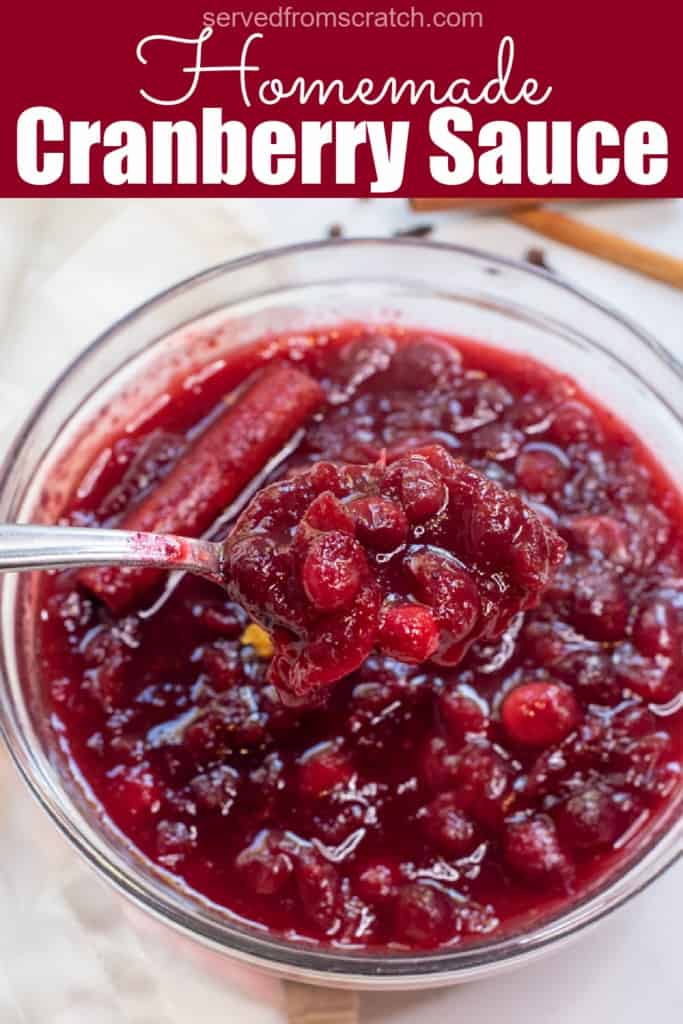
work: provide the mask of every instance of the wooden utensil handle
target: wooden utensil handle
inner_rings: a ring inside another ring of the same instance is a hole
[[[284,982],[288,1024],[358,1024],[358,995],[354,991],[320,988],[294,982]]]
[[[476,211],[496,211],[501,212],[510,209],[532,207],[540,204],[543,200],[528,198],[503,198],[477,199],[441,197],[442,198],[421,198],[411,199],[411,205],[415,211],[423,212],[453,209],[470,209]]]

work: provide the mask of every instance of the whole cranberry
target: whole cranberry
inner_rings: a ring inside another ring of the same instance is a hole
[[[234,644],[224,640],[219,640],[203,648],[201,655],[201,666],[208,676],[212,687],[217,692],[229,690],[242,679],[242,666],[239,651]]]
[[[532,391],[522,395],[512,412],[513,422],[528,434],[535,435],[547,429],[550,424],[553,410],[557,403],[549,394]]]
[[[446,504],[448,497],[446,488],[440,473],[421,455],[408,455],[388,468],[382,488],[385,493],[400,500],[408,521],[411,525],[423,522],[438,513]]]
[[[241,684],[219,695],[211,704],[208,714],[194,722],[186,732],[185,737],[188,745],[201,756],[202,751],[201,744],[205,743],[203,750],[206,755],[210,754],[212,749],[218,752],[225,747],[257,746],[263,742],[266,736],[266,726],[265,717],[260,706],[259,693],[254,687]],[[194,735],[194,730],[198,730],[198,735]],[[202,724],[206,727],[203,731]]]
[[[395,340],[388,336],[376,333],[366,333],[342,345],[331,363],[332,388],[331,395],[332,401],[338,402],[349,397],[368,380],[387,369],[396,347]],[[329,373],[330,367],[327,363],[323,366]]]
[[[359,802],[347,802],[343,797],[339,799],[333,798],[316,810],[313,826],[311,830],[311,837],[318,839],[328,846],[338,846],[365,826],[366,808]]]
[[[480,616],[481,604],[477,588],[472,576],[453,561],[436,552],[425,548],[412,553],[406,561],[407,566],[415,578],[419,595],[432,609],[439,625],[449,632],[449,643],[456,643],[466,638],[472,631]]]
[[[341,890],[341,882],[337,869],[313,849],[303,852],[296,865],[296,878],[301,905],[308,920],[324,933],[330,931],[339,917]]]
[[[456,857],[463,856],[471,852],[478,843],[478,831],[475,824],[459,805],[457,796],[452,793],[442,793],[419,812],[420,825],[428,839],[447,854]]]
[[[325,532],[333,531],[353,536],[355,531],[354,519],[350,512],[331,491],[322,491],[310,504],[303,517],[300,529],[304,535],[310,535],[310,530]]]
[[[388,683],[370,682],[357,685],[351,693],[348,706],[347,732],[356,748],[376,756],[381,752],[393,749],[395,742],[395,731],[398,724],[410,717],[410,705],[402,699],[399,689]]]
[[[577,515],[568,520],[566,528],[573,542],[581,549],[590,553],[597,553],[617,564],[627,564],[629,560],[628,541],[628,531],[625,524],[607,515]]]
[[[543,750],[537,757],[527,775],[525,793],[535,797],[543,797],[551,793],[555,793],[570,774],[572,770],[569,753],[561,747],[553,747]]]
[[[282,891],[292,875],[294,865],[289,853],[280,848],[279,841],[282,834],[263,829],[249,845],[236,858],[236,866],[249,888],[259,896],[272,896]]]
[[[675,697],[680,690],[680,675],[674,662],[673,666],[668,658],[650,658],[642,655],[631,642],[624,642],[616,646],[613,652],[613,662],[616,678],[620,686],[632,691],[647,700],[657,704],[665,704]]]
[[[438,698],[438,708],[449,735],[455,742],[462,742],[468,734],[486,734],[489,725],[487,704],[469,687],[462,685],[454,689],[444,691]]]
[[[360,667],[376,645],[382,592],[376,582],[369,578],[364,580],[351,606],[336,615],[325,615],[311,625],[305,641],[284,629],[274,628],[272,635],[275,651],[268,667],[267,680],[276,687],[282,700],[290,707],[319,706],[326,701],[331,684],[353,672]]]
[[[89,667],[84,674],[87,688],[93,697],[98,700],[104,710],[110,712],[123,705],[128,685],[128,667],[132,652],[139,644],[139,621],[130,616],[113,626],[98,625],[87,633],[81,645],[81,652],[85,662]]]
[[[439,644],[439,630],[431,610],[423,605],[405,603],[387,606],[383,611],[380,618],[379,645],[382,651],[388,655],[404,662],[418,664],[429,659],[435,652]]]
[[[431,391],[435,389],[447,387],[461,375],[461,356],[454,346],[438,338],[426,338],[402,343],[393,358],[389,372],[389,379],[393,386],[411,391],[420,390]]]
[[[515,403],[515,399],[512,393],[505,387],[501,381],[485,375],[481,375],[469,383],[473,389],[471,401],[475,410],[486,410],[500,414],[507,408],[512,407]]]
[[[521,636],[527,653],[535,662],[550,666],[561,660],[572,651],[576,639],[573,631],[568,627],[557,621],[553,617],[551,621],[527,619],[523,627]]]
[[[228,730],[226,723],[223,718],[214,708],[210,708],[189,725],[184,734],[184,743],[188,751],[199,762],[209,762],[225,755],[230,745]]]
[[[343,787],[353,775],[353,768],[350,757],[336,741],[320,743],[309,750],[298,761],[298,782],[301,795],[311,799],[319,799],[334,789]]]
[[[427,742],[422,752],[420,760],[420,778],[427,787],[436,791],[449,788],[457,782],[460,766],[460,755],[452,751],[447,742],[441,737],[433,736]]]
[[[356,888],[362,899],[372,904],[382,905],[388,903],[395,897],[400,877],[398,865],[389,859],[364,861],[358,870],[356,877]]]
[[[545,815],[538,815],[509,821],[506,826],[503,841],[504,855],[509,865],[519,874],[531,882],[565,886],[570,883],[573,873],[572,865],[561,847],[555,826],[551,819]]]
[[[501,715],[506,731],[513,741],[524,745],[544,747],[558,743],[568,735],[579,721],[580,711],[571,688],[565,684],[548,680],[524,682],[514,687],[506,696],[502,704]]]
[[[572,849],[591,850],[610,846],[618,836],[620,830],[618,813],[609,792],[596,785],[584,788],[573,794],[561,804],[554,817],[561,837]]]
[[[628,766],[626,778],[629,783],[636,788],[645,792],[657,790],[658,778],[663,768],[665,776],[668,776],[667,763],[671,755],[672,745],[671,737],[665,731],[657,731],[633,741],[624,753]],[[680,766],[677,762],[672,765],[676,779],[680,781]]]
[[[504,759],[484,738],[470,741],[460,752],[458,761],[457,776],[452,790],[456,795],[460,806],[485,826],[494,829],[498,828],[505,811],[509,795],[509,771]]]
[[[488,423],[474,430],[468,439],[475,452],[488,459],[505,462],[516,457],[524,440],[524,435],[511,424],[503,421]]]
[[[671,533],[671,522],[663,511],[650,502],[626,507],[624,513],[628,525],[630,565],[634,571],[643,573],[659,562]]]
[[[559,662],[553,666],[553,671],[564,681],[572,685],[575,693],[584,703],[588,701],[605,705],[614,705],[622,699],[622,684],[616,677],[610,652],[600,647],[596,648],[592,643],[578,644]]]
[[[598,441],[600,432],[592,411],[584,404],[578,401],[568,401],[558,407],[555,412],[550,430],[553,439],[563,445],[589,441]]]
[[[408,523],[405,512],[397,502],[378,496],[371,496],[364,498],[358,498],[349,504],[348,511],[354,518],[357,538],[367,547],[382,552],[393,551],[405,542],[408,532]]]
[[[683,661],[683,616],[665,595],[655,595],[641,605],[633,625],[633,640],[637,648],[643,655],[653,658],[660,656],[671,658],[678,662]]]
[[[515,467],[515,471],[518,485],[531,493],[550,494],[560,489],[564,484],[568,475],[568,461],[561,451],[550,446],[529,446],[518,456]]]
[[[321,611],[328,612],[349,606],[358,592],[362,578],[367,569],[365,554],[359,543],[347,534],[334,531],[317,536],[310,545],[302,567],[302,582],[307,596],[313,605]]]
[[[621,708],[610,717],[610,726],[613,733],[620,737],[627,737],[631,739],[640,739],[656,731],[658,724],[658,718],[650,709],[639,703]]]
[[[296,595],[291,594],[296,582],[294,563],[290,551],[279,549],[271,538],[258,535],[237,540],[229,558],[230,587],[246,607],[251,603],[267,609],[267,616],[297,622],[302,621],[305,596],[297,584]]]
[[[629,614],[628,604],[622,584],[616,575],[609,573],[596,571],[580,576],[577,581],[574,596],[573,620],[578,630],[590,639],[605,642],[618,640],[625,635]]]
[[[427,948],[437,946],[451,937],[453,928],[453,916],[451,903],[445,894],[426,884],[410,883],[402,887],[397,898],[395,912],[395,927],[399,940],[411,946]]]

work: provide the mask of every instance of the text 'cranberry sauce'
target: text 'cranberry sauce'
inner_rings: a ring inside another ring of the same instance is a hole
[[[557,373],[529,360],[464,341],[350,326],[342,331],[275,339],[235,352],[212,376],[199,375],[137,431],[114,439],[86,474],[62,522],[203,534],[292,435],[298,443],[263,482],[272,483],[321,463],[387,464],[436,445],[516,496],[567,543],[567,553],[535,605],[522,604],[497,638],[481,635],[453,665],[444,654],[443,637],[397,615],[382,623],[383,639],[331,691],[328,703],[306,711],[284,705],[267,677],[273,650],[268,636],[217,585],[189,576],[161,600],[165,580],[147,574],[60,573],[46,577],[38,635],[45,688],[59,742],[113,821],[144,854],[232,913],[285,936],[358,947],[417,949],[462,943],[508,930],[577,899],[625,857],[681,787],[683,680],[683,534],[680,496],[630,430]],[[320,571],[307,570],[306,591],[330,611],[344,587],[359,587],[350,551],[353,536],[382,550],[404,542],[407,497],[399,490],[389,504],[364,508],[340,529],[344,507],[316,506],[316,543],[345,565],[332,587]],[[446,584],[424,603],[446,614],[450,590]],[[347,636],[357,642],[366,620],[359,614]],[[412,642],[421,657],[395,659]]]

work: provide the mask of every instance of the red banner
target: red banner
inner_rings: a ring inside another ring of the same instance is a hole
[[[158,0],[107,6],[72,1],[68,5],[13,5],[3,13],[5,48],[0,122],[3,158],[0,168],[0,193],[6,196],[264,196],[369,195],[492,196],[670,196],[683,194],[683,136],[676,79],[680,42],[673,5],[628,10],[623,4],[576,1],[570,5],[463,0],[386,7],[325,2],[322,9],[305,1],[184,0],[176,5]]]

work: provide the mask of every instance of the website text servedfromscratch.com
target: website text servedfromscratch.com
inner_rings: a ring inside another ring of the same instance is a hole
[[[482,28],[484,24],[484,12],[456,10],[427,13],[412,6],[404,9],[390,8],[386,10],[343,10],[339,11],[311,10],[300,10],[288,5],[270,10],[205,11],[202,16],[202,24],[211,28],[244,29],[286,28],[323,29],[386,28],[417,29],[441,28],[454,29]]]

